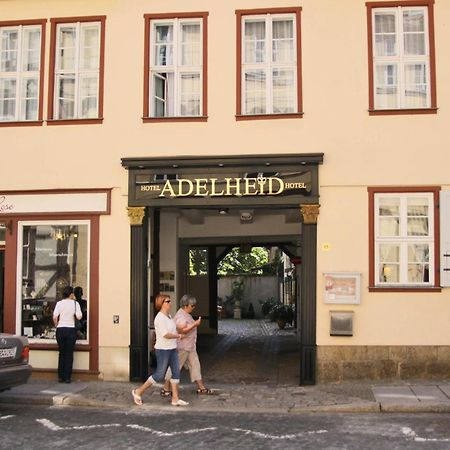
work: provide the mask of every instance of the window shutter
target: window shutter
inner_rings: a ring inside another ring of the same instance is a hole
[[[441,284],[442,287],[450,287],[450,191],[440,191],[440,240]]]

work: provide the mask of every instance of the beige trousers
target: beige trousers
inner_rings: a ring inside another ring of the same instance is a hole
[[[201,368],[199,359],[198,355],[196,351],[191,351],[179,350],[178,353],[180,367],[180,371],[184,366],[189,370],[190,374],[191,382],[195,382],[202,379],[201,372]],[[172,374],[171,373],[170,366],[167,371],[165,379],[170,380]]]

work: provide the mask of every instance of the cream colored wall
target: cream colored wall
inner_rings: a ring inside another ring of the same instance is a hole
[[[438,114],[370,117],[368,111],[367,38],[365,0],[311,0],[276,2],[269,0],[192,1],[96,0],[12,0],[1,2],[0,20],[106,15],[104,124],[86,125],[1,128],[1,147],[8,152],[7,162],[0,166],[2,189],[8,190],[113,187],[111,216],[102,216],[100,223],[100,369],[108,378],[128,370],[129,318],[130,229],[126,213],[127,171],[121,167],[120,158],[184,155],[228,155],[324,152],[324,163],[320,168],[321,208],[318,229],[318,344],[437,344],[449,341],[448,307],[450,296],[448,289],[436,294],[371,294],[367,293],[368,273],[367,185],[450,185],[448,172],[450,135],[447,131],[450,118],[450,60],[447,56],[450,39],[450,1],[435,1],[435,26]],[[301,5],[303,101],[304,119],[235,121],[236,9],[269,8]],[[208,11],[208,121],[203,123],[142,123],[144,13]],[[353,338],[330,338],[328,330],[328,307],[321,302],[322,272],[337,270],[362,271],[362,301],[355,309],[355,333]],[[50,26],[48,22],[46,44],[44,114],[46,119]],[[322,242],[330,242],[331,251],[321,251]],[[120,314],[119,325],[112,324],[112,314]]]

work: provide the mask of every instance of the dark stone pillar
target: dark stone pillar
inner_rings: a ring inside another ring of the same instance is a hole
[[[301,294],[300,311],[300,345],[301,355],[300,378],[300,385],[314,385],[316,381],[316,305],[317,289],[316,285],[317,269],[317,220],[319,205],[301,205],[301,211],[303,219],[302,232],[302,253],[301,276],[301,285],[300,290]]]
[[[130,345],[130,381],[142,381],[148,377],[148,340],[147,336],[148,320],[147,293],[147,221],[145,217],[145,207],[136,207],[127,209],[130,218],[131,232],[131,262],[130,285],[131,328]]]

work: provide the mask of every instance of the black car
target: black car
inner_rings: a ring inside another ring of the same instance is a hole
[[[28,338],[25,336],[17,336],[9,334],[0,333],[0,392],[13,387],[16,386],[27,383],[32,371],[32,367],[28,364],[29,354],[29,349]]]

